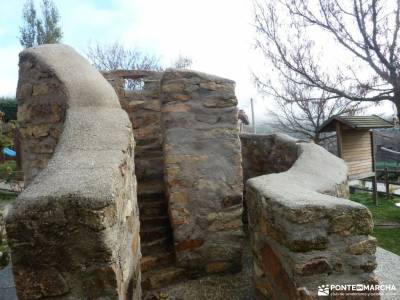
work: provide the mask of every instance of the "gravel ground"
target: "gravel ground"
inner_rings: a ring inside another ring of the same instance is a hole
[[[185,300],[189,299],[196,300],[220,300],[224,299],[237,300],[247,300],[254,299],[254,291],[251,282],[252,277],[251,272],[251,258],[250,245],[248,240],[245,240],[244,250],[242,258],[242,262],[243,268],[241,272],[234,274],[222,275],[211,275],[197,279],[184,281],[164,288],[144,297],[144,299],[157,299],[180,300]]]
[[[251,256],[248,242],[244,246],[243,265],[244,267],[240,273],[222,276],[215,275],[209,276],[194,280],[188,280],[169,286],[144,297],[144,299],[190,300],[223,300],[227,299],[231,300],[247,300],[254,299],[254,292],[251,281]],[[394,284],[397,289],[396,295],[382,295],[381,300],[396,300],[400,299],[400,256],[394,254],[379,247],[376,254],[378,265],[376,270],[376,274],[381,284]],[[10,266],[0,271],[0,300],[17,300]]]

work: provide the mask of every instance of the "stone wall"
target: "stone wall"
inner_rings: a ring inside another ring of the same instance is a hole
[[[243,235],[241,218],[242,212],[242,176],[240,143],[237,122],[237,101],[234,91],[234,82],[194,71],[176,70],[167,70],[163,76],[161,84],[161,102],[164,142],[165,175],[169,199],[169,212],[174,238],[176,256],[178,265],[193,270],[209,273],[240,270],[241,246]]]
[[[245,134],[241,134],[240,136],[242,151],[242,156],[243,178],[245,184],[248,179],[259,176],[274,173],[278,173],[286,171],[290,168],[297,159],[298,151],[295,142],[296,140],[288,136],[279,134],[267,135]]]
[[[116,71],[103,74],[116,91],[118,95],[122,108],[127,112],[133,128],[136,144],[135,158],[136,168],[136,175],[139,182],[143,182],[145,186],[153,185],[156,190],[159,185],[149,181],[156,181],[163,180],[164,172],[164,167],[162,147],[163,140],[161,128],[160,82],[162,73],[156,72],[134,71]],[[135,80],[143,80],[143,87],[139,90],[128,90],[124,88],[124,82],[126,79]],[[142,184],[137,184],[141,188]]]
[[[140,279],[140,247],[138,209],[136,199],[136,183],[133,158],[134,142],[131,125],[126,114],[121,108],[115,92],[99,73],[83,58],[70,47],[62,45],[45,45],[23,51],[20,56],[20,74],[18,87],[19,115],[22,125],[22,144],[25,148],[23,159],[29,185],[20,195],[6,216],[7,235],[12,254],[13,273],[19,299],[141,299]],[[43,157],[25,154],[35,148],[48,149],[41,168],[36,168],[35,161]],[[54,137],[52,131],[58,131]]]
[[[17,90],[19,132],[20,132],[22,168],[24,172],[24,182],[26,187],[38,173],[46,167],[49,160],[53,155],[54,151],[59,139],[65,119],[67,100],[67,96],[62,88],[62,84],[58,78],[54,76],[51,70],[31,61],[27,61],[22,58],[20,64],[20,77]]]
[[[276,174],[264,175],[250,179],[246,185],[250,235],[253,255],[253,276],[258,299],[317,299],[317,290],[320,285],[342,284],[377,283],[373,271],[376,266],[375,255],[376,239],[369,236],[373,229],[372,217],[367,207],[343,198],[348,197],[347,168],[343,161],[330,154],[322,148],[313,144],[297,143],[293,141],[288,150],[291,154],[296,147],[299,156],[288,171]]]

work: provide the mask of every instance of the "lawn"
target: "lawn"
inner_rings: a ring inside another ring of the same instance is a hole
[[[379,197],[378,201],[379,205],[375,207],[371,194],[367,193],[355,193],[350,195],[350,199],[356,202],[358,202],[368,207],[372,214],[375,224],[390,223],[398,223],[400,226],[400,208],[395,206],[395,202],[396,203],[400,202],[400,197],[395,197],[392,199],[387,199],[383,197]],[[379,246],[396,254],[400,255],[400,228],[387,228],[380,226],[375,226],[373,235],[377,238]]]

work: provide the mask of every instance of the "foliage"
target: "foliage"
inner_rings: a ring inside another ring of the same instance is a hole
[[[386,199],[382,197],[379,198],[379,207],[375,206],[373,199],[371,194],[367,193],[355,193],[350,196],[350,200],[360,203],[368,207],[372,214],[375,224],[374,231],[372,235],[377,238],[379,246],[396,254],[400,255],[400,228],[387,228],[375,225],[384,222],[395,222],[400,224],[400,208],[395,206],[394,204],[400,201],[400,197],[396,197],[393,199]]]
[[[376,102],[384,100],[389,100],[395,104],[400,116],[400,46],[398,39],[400,24],[400,1],[390,0],[284,0],[280,1],[266,0],[254,0],[255,26],[257,33],[256,46],[279,74],[279,79],[289,82],[302,88],[310,88],[313,92],[324,91],[330,94],[331,99],[345,98],[354,101],[365,101]],[[272,71],[268,70],[268,74],[257,76],[260,81],[265,82],[270,76]],[[327,49],[333,42],[338,48],[335,54]]]
[[[24,23],[22,27],[20,27],[20,44],[25,48],[27,48],[43,44],[49,44],[58,43],[61,41],[63,33],[59,24],[60,20],[60,16],[56,7],[52,0],[42,0],[41,10],[42,14],[41,18],[38,17],[36,9],[32,0],[27,0],[23,9],[23,15]]]
[[[5,114],[4,119],[5,122],[8,122],[12,120],[16,120],[17,118],[17,102],[15,98],[7,97],[0,97],[0,111],[1,111]]]

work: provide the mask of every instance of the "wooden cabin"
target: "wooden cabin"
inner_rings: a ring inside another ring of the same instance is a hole
[[[320,128],[318,132],[331,132],[336,131],[338,152],[338,156],[344,160],[348,166],[349,179],[359,179],[373,177],[375,176],[374,157],[374,145],[372,129],[381,128],[389,128],[393,127],[393,124],[375,115],[370,116],[335,116],[326,121]]]

